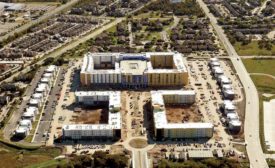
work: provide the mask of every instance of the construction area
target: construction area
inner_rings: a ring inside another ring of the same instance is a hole
[[[73,123],[80,124],[99,124],[104,123],[104,124],[108,123],[108,109],[107,107],[104,107],[100,108],[82,108],[75,110],[75,115],[73,115],[71,120]]]
[[[76,62],[67,71],[63,85],[64,96],[61,91],[60,101],[56,107],[62,111],[59,111],[53,122],[52,135],[58,134],[48,144],[55,142],[57,136],[67,147],[68,152],[74,151],[80,153],[88,149],[90,154],[99,146],[90,147],[104,142],[104,147],[100,146],[100,150],[108,150],[114,146],[121,145],[127,149],[148,150],[148,158],[158,158],[158,154],[165,148],[168,159],[171,153],[177,157],[182,151],[201,150],[208,150],[209,155],[214,156],[213,152],[217,150],[223,150],[222,154],[231,157],[231,155],[243,156],[242,152],[234,151],[234,139],[242,140],[243,136],[244,100],[242,86],[227,60],[209,59],[194,60],[186,58],[183,64],[188,75],[187,82],[179,88],[167,87],[165,91],[160,89],[154,90],[150,87],[135,87],[138,80],[146,79],[146,70],[143,65],[152,64],[152,71],[175,71],[176,69],[165,64],[154,63],[153,55],[161,57],[160,55],[168,55],[162,57],[164,62],[170,60],[172,53],[148,53],[150,61],[146,61],[146,54],[135,54],[101,53],[87,56],[81,61]],[[116,84],[125,84],[120,87],[110,87],[104,90],[105,86]],[[103,86],[99,89],[94,90],[93,85]],[[81,147],[72,145],[73,141],[79,143]],[[75,88],[73,83],[83,83]],[[132,77],[129,81],[129,73]],[[89,147],[84,148],[83,144]]]
[[[203,116],[200,112],[197,106],[196,105],[186,106],[166,105],[166,116],[169,123],[176,123],[193,122],[200,122],[203,120]]]

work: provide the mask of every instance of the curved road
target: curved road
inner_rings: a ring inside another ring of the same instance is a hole
[[[244,126],[245,132],[245,139],[247,143],[247,151],[250,162],[251,168],[269,168],[267,163],[261,146],[259,134],[259,101],[258,94],[257,90],[246,69],[240,58],[231,44],[224,33],[223,29],[217,24],[217,19],[210,13],[208,8],[205,3],[201,0],[197,0],[197,1],[209,19],[217,34],[220,40],[224,46],[227,52],[231,59],[233,65],[243,85],[245,91],[246,103],[245,122]]]
[[[262,76],[266,76],[274,79],[275,81],[275,76],[269,74],[261,73],[250,73],[250,75]]]

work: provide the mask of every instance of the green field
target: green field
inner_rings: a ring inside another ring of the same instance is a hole
[[[260,49],[258,46],[258,45],[257,41],[253,41],[247,45],[242,45],[241,42],[236,42],[234,45],[234,47],[236,51],[239,54],[237,55],[244,56],[261,55],[264,56],[275,56],[275,45],[273,45],[272,50]]]
[[[267,76],[260,76],[256,75],[258,76],[251,75],[251,77],[253,81],[257,88],[258,92],[265,93],[275,94],[275,79],[272,78]]]
[[[243,62],[246,68],[249,73],[262,73],[269,74],[275,76],[275,59],[242,59]]]
[[[34,165],[32,164],[37,164],[51,160],[55,157],[61,154],[61,150],[57,148],[46,148],[40,147],[42,148],[32,150],[28,149],[19,149],[9,146],[5,145],[5,144],[0,142],[0,157],[1,155],[0,163],[0,167],[9,168],[19,167],[18,168]]]
[[[257,89],[259,96],[259,106],[260,116],[259,114],[260,134],[261,144],[264,152],[269,153],[274,153],[272,152],[268,152],[266,148],[264,136],[264,125],[263,118],[264,116],[263,101],[267,101],[271,98],[265,98],[262,94],[264,93],[275,94],[275,79],[271,77],[262,75],[251,75],[251,79],[252,79]],[[275,76],[275,59],[242,59],[243,62],[246,68],[249,73],[260,73],[269,74]],[[274,99],[274,96],[270,97]]]

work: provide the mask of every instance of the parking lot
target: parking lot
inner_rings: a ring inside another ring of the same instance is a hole
[[[229,135],[226,128],[222,120],[223,117],[220,111],[220,106],[223,102],[223,97],[220,89],[216,81],[211,74],[211,72],[208,67],[208,60],[197,60],[199,61],[192,60],[188,60],[188,64],[190,68],[190,87],[196,91],[197,95],[197,101],[199,108],[202,113],[204,117],[204,121],[213,123],[215,127],[214,139],[220,141],[225,144],[229,145],[229,139],[232,139],[231,135]],[[244,113],[244,101],[242,93],[242,87],[236,75],[235,76],[228,61],[220,61],[225,75],[229,77],[232,82],[232,87],[236,95],[234,101],[237,106],[237,111],[240,117],[241,121],[243,121]],[[242,130],[239,135],[242,136]]]
[[[48,139],[47,144],[50,145],[54,143],[54,137],[57,137],[61,135],[62,130],[62,126],[66,124],[71,124],[72,122],[72,116],[75,114],[74,109],[75,108],[74,101],[74,92],[76,88],[77,90],[79,83],[79,77],[78,75],[74,75],[81,62],[81,61],[76,62],[78,61],[72,62],[74,61],[70,62],[68,68],[64,69],[65,70],[61,73],[64,80],[60,84],[61,91],[55,94],[58,94],[57,103],[55,108],[55,112],[52,118],[51,127],[50,132],[49,130],[49,135]]]
[[[58,93],[60,93],[62,86],[61,84],[64,79],[63,75],[64,69],[62,68],[60,68],[58,75],[56,79],[56,83],[54,84],[46,102],[44,110],[41,117],[40,122],[38,126],[36,134],[34,135],[33,142],[46,142],[46,141],[48,138],[48,132],[50,129],[50,125],[52,121],[53,115],[54,114],[58,98]]]

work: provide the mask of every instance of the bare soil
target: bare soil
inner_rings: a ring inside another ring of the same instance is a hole
[[[188,106],[179,106],[169,105],[165,105],[166,111],[166,116],[169,123],[175,123],[192,122],[199,122],[201,121],[203,117],[201,113],[199,111],[197,106],[196,105]]]
[[[72,121],[78,124],[95,124],[108,123],[108,108],[95,108],[91,109],[81,109],[83,110],[79,113],[75,113],[78,115],[74,115]]]

